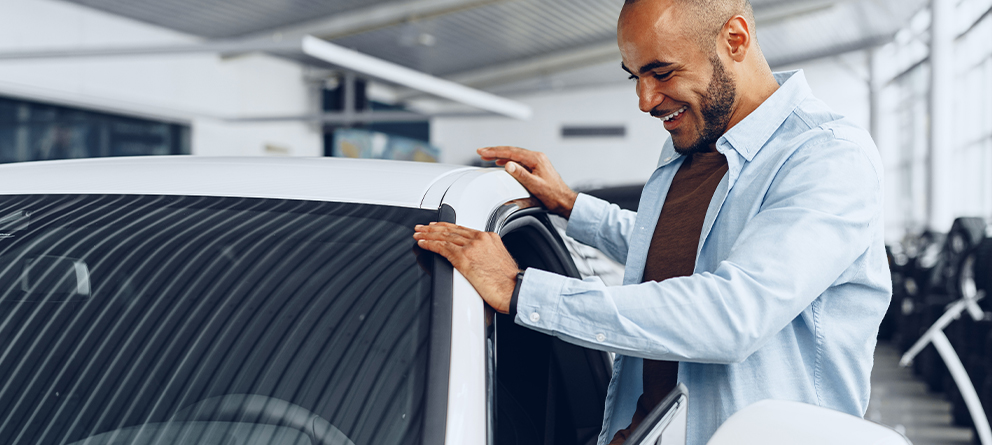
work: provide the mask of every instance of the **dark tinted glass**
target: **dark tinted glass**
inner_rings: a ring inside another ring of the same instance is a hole
[[[0,196],[0,443],[47,444],[72,443],[309,444],[377,444],[416,443],[421,434],[426,374],[431,282],[425,254],[416,250],[411,228],[435,218],[435,212],[370,205],[234,198],[139,196]]]
[[[0,163],[43,160],[119,156],[160,155],[190,154],[190,129],[188,125],[169,123],[17,99],[0,97]]]

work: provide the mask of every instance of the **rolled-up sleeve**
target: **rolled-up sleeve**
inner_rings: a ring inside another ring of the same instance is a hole
[[[608,288],[598,279],[577,280],[531,269],[524,276],[519,294],[517,323],[583,346],[644,358],[709,363],[736,363],[744,360],[787,325],[842,276],[872,243],[874,226],[881,223],[881,174],[858,145],[835,139],[829,144],[808,144],[794,152],[771,182],[757,212],[745,223],[727,258],[719,262],[715,270],[669,280]],[[603,250],[612,249],[611,254],[626,247],[622,229],[607,229],[603,225],[631,223],[599,202],[581,200],[578,225],[568,231],[592,240]]]

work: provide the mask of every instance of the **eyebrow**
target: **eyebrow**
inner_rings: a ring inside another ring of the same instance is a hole
[[[649,72],[658,68],[665,68],[674,64],[670,62],[664,62],[656,60],[642,66],[639,70],[639,74],[643,74]],[[621,63],[621,68],[625,71],[631,74],[635,74],[622,62]]]

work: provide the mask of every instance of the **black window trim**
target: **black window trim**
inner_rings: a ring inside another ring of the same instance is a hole
[[[453,267],[444,257],[435,254],[433,264],[431,316],[430,327],[430,340],[428,364],[428,379],[426,387],[424,426],[422,440],[423,445],[445,443],[449,380],[450,375],[453,304]],[[454,209],[445,203],[439,208],[437,221],[455,223],[457,218]]]

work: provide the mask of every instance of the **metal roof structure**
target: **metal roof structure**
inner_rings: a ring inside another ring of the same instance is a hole
[[[610,62],[620,62],[616,41],[616,21],[624,0],[237,0],[62,0],[201,37],[205,44],[251,42],[261,48],[279,41],[312,35],[338,45],[406,67],[475,88],[504,94],[549,88],[566,88],[582,84],[625,80],[623,73]],[[750,0],[755,10],[759,43],[772,66],[780,66],[876,46],[887,42],[925,4],[927,0]],[[267,51],[319,66],[329,66],[292,50],[267,48]],[[415,96],[409,89],[398,88],[400,98]],[[568,75],[578,70],[583,76]]]

